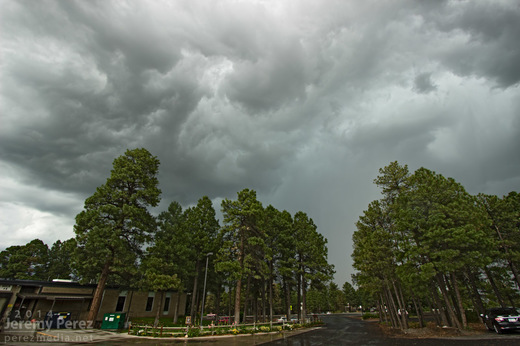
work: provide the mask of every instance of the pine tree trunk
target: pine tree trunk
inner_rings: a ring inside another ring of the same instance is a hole
[[[515,279],[516,284],[518,289],[520,290],[520,277],[517,269],[513,261],[510,260],[509,263],[511,270]]]
[[[456,297],[460,313],[462,325],[463,328],[466,329],[468,325],[467,324],[467,319],[465,311],[462,303],[462,299],[461,296],[456,277],[454,273],[451,273],[451,276]]]
[[[452,284],[451,276],[451,272],[450,274],[444,275],[443,276],[444,280],[446,284],[448,294],[451,300],[451,305],[454,310],[456,316],[460,323],[461,321],[461,316],[459,304],[456,296],[455,289]]]
[[[434,304],[435,304],[438,311],[438,316],[440,316],[441,321],[440,319],[441,324],[440,327],[447,326],[449,325],[447,317],[445,311],[442,307],[442,304],[438,295],[438,293],[437,288],[433,282],[432,283],[430,287],[431,287],[432,295],[434,299]]]
[[[257,323],[258,307],[258,303],[256,299],[251,298],[250,301],[252,311],[250,310],[251,314],[252,312],[253,319],[253,323],[255,324]]]
[[[384,316],[383,322],[388,322],[388,312],[386,307],[389,305],[385,303],[384,297],[382,293],[380,293],[380,300],[379,298],[380,304],[379,311],[380,311],[379,315],[381,320],[381,316]]]
[[[200,261],[201,260],[197,259],[196,263],[194,280],[193,283],[192,300],[191,304],[190,315],[192,319],[192,321],[194,321],[196,316],[197,300],[198,290],[198,281],[200,266]]]
[[[392,326],[395,328],[403,329],[402,322],[399,317],[397,309],[392,295],[391,290],[387,285],[386,285],[385,284],[384,291],[387,297],[388,305],[389,312],[392,323]]]
[[[301,276],[300,271],[299,269],[298,273],[297,292],[297,306],[298,316],[298,320],[301,321]],[[288,315],[288,321],[290,320]]]
[[[382,301],[381,296],[377,301],[377,308],[379,312],[379,323],[381,323],[385,322],[384,316],[383,313],[384,313],[382,309]]]
[[[180,290],[177,294],[177,302],[174,309],[174,314],[173,323],[176,324],[178,322],[179,308],[181,300],[181,293]]]
[[[484,269],[487,277],[489,281],[497,299],[501,307],[506,307],[506,304],[505,304],[501,294],[493,278],[492,274],[486,266]]]
[[[441,320],[439,311],[438,310],[438,306],[435,306],[429,298],[428,301],[428,305],[433,316],[436,324],[439,328],[440,327],[444,325]]]
[[[241,296],[242,278],[244,270],[245,246],[243,230],[240,234],[240,239],[238,259],[240,269],[241,273],[240,277],[237,279],[235,297],[234,318],[234,322],[239,325],[240,321],[240,308]]]
[[[287,318],[289,319],[291,315],[291,297],[289,284],[287,278],[284,278],[284,290],[286,305],[286,310]]]
[[[227,286],[229,287],[228,300],[228,315],[231,320],[232,303],[232,291],[231,286]],[[229,321],[230,323],[230,320]]]
[[[266,310],[267,306],[266,301],[267,300],[266,293],[266,286],[269,282],[269,280],[262,280],[262,301],[261,299],[262,305],[262,322],[265,322],[266,320]]]
[[[476,284],[475,274],[468,268],[466,273],[465,274],[468,281],[470,287],[470,291],[472,294],[474,304],[477,308],[478,312],[479,315],[484,313],[485,311],[484,305],[477,287]]]
[[[513,262],[509,259],[508,258],[508,263],[511,269],[513,275],[515,279],[517,285],[520,290],[520,277],[516,268],[516,267]],[[496,224],[494,226],[498,236],[502,243],[504,240],[501,234],[500,230]],[[508,248],[505,246],[503,246],[504,251],[506,254],[507,256],[509,253]],[[504,305],[501,306],[504,307]]]
[[[156,313],[154,322],[154,326],[155,328],[158,326],[161,312],[163,304],[163,300],[165,296],[165,295],[164,291],[159,291],[158,293],[157,291],[159,298],[158,296],[157,302]]]
[[[234,321],[236,324],[240,323],[240,307],[241,293],[242,281],[239,277],[236,284],[235,297],[234,316]]]
[[[109,274],[110,266],[111,265],[110,261],[107,261],[104,266],[99,279],[92,301],[91,307],[87,317],[87,321],[93,323],[90,325],[94,326],[101,303],[102,298],[103,294]]]
[[[399,317],[401,318],[401,322],[403,329],[408,329],[408,323],[406,305],[405,305],[401,290],[397,288],[395,281],[396,280],[392,280],[392,283],[398,303],[399,307],[399,310],[401,313]]]
[[[220,307],[221,293],[222,287],[220,283],[219,283],[217,287],[216,296],[216,310],[215,312],[216,316],[220,316]]]
[[[448,293],[446,289],[446,283],[442,274],[439,273],[436,275],[439,286],[440,289],[445,302],[446,308],[448,312],[449,317],[452,322],[452,326],[458,328],[456,329],[462,330],[462,326],[455,313],[451,305],[451,304]]]
[[[134,291],[130,291],[130,299],[128,303],[128,307],[126,316],[125,321],[125,323],[128,323],[130,320],[130,311],[132,304],[133,297]]]
[[[416,310],[419,322],[419,327],[421,328],[425,327],[424,318],[421,303],[420,299],[418,304],[415,294],[414,295],[412,291],[412,300]]]
[[[304,274],[302,276],[302,302],[301,304],[302,308],[301,315],[302,313],[301,319],[301,323],[305,323],[306,315],[306,292],[307,294],[306,285],[307,285],[306,282]],[[290,319],[287,320],[290,321]]]
[[[273,286],[272,267],[272,261],[271,263],[271,273],[269,279],[269,321],[271,321],[272,323],[273,317]]]
[[[244,303],[243,318],[243,322],[246,323],[247,310],[248,304],[250,300],[250,291],[251,281],[251,277],[252,276],[248,275],[245,298]]]

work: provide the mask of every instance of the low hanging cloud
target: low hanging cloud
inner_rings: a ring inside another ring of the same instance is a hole
[[[434,84],[431,79],[431,74],[427,73],[422,73],[418,75],[417,75],[414,81],[414,91],[418,92],[419,93],[428,93],[436,90],[437,88]]]
[[[7,0],[0,3],[0,115],[0,166],[2,170],[0,205],[2,246],[23,244],[37,236],[48,243],[73,236],[74,216],[81,211],[84,200],[108,178],[113,160],[130,148],[145,147],[160,159],[161,211],[173,200],[187,207],[206,194],[217,204],[224,198],[234,198],[242,188],[254,188],[262,202],[294,213],[301,210],[311,216],[329,242],[329,258],[336,267],[336,282],[350,280],[352,236],[358,216],[379,193],[372,182],[380,168],[395,160],[414,169],[423,166],[458,180],[472,193],[505,194],[520,187],[520,132],[520,51],[516,48],[520,30],[520,9],[515,1],[366,1],[362,2],[268,1],[116,1],[50,1],[31,2]]]

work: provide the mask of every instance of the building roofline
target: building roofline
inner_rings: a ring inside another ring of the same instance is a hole
[[[95,288],[98,284],[82,284],[78,282],[73,281],[69,282],[59,281],[55,281],[33,280],[9,279],[0,278],[0,285],[12,285],[29,286],[36,287],[43,286],[66,287],[74,287]]]
[[[87,283],[86,285],[76,281],[56,281],[34,280],[10,279],[0,278],[0,285],[14,285],[34,287],[39,287],[43,286],[48,287],[57,287],[80,288],[90,288],[94,289],[97,287],[97,283],[93,284]],[[141,291],[137,288],[133,288],[126,286],[106,285],[104,289],[117,289],[133,291]],[[171,289],[166,292],[179,292],[179,290]],[[185,293],[182,290],[181,293]]]

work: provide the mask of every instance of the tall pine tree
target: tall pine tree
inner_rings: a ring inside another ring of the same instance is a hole
[[[75,252],[75,263],[77,271],[84,281],[95,279],[98,283],[87,319],[95,322],[101,302],[103,292],[110,274],[135,271],[138,259],[142,252],[142,247],[144,243],[150,240],[150,235],[155,229],[156,221],[147,208],[157,206],[160,199],[160,193],[157,176],[158,172],[159,160],[145,149],[128,150],[122,155],[114,160],[111,174],[106,183],[97,188],[94,194],[85,201],[84,210],[77,215],[74,229],[78,246]]]

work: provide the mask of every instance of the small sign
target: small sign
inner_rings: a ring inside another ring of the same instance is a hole
[[[191,316],[186,316],[186,321],[184,322],[188,325],[192,324],[191,323]]]
[[[12,291],[12,287],[14,286],[10,285],[0,285],[0,291]]]

